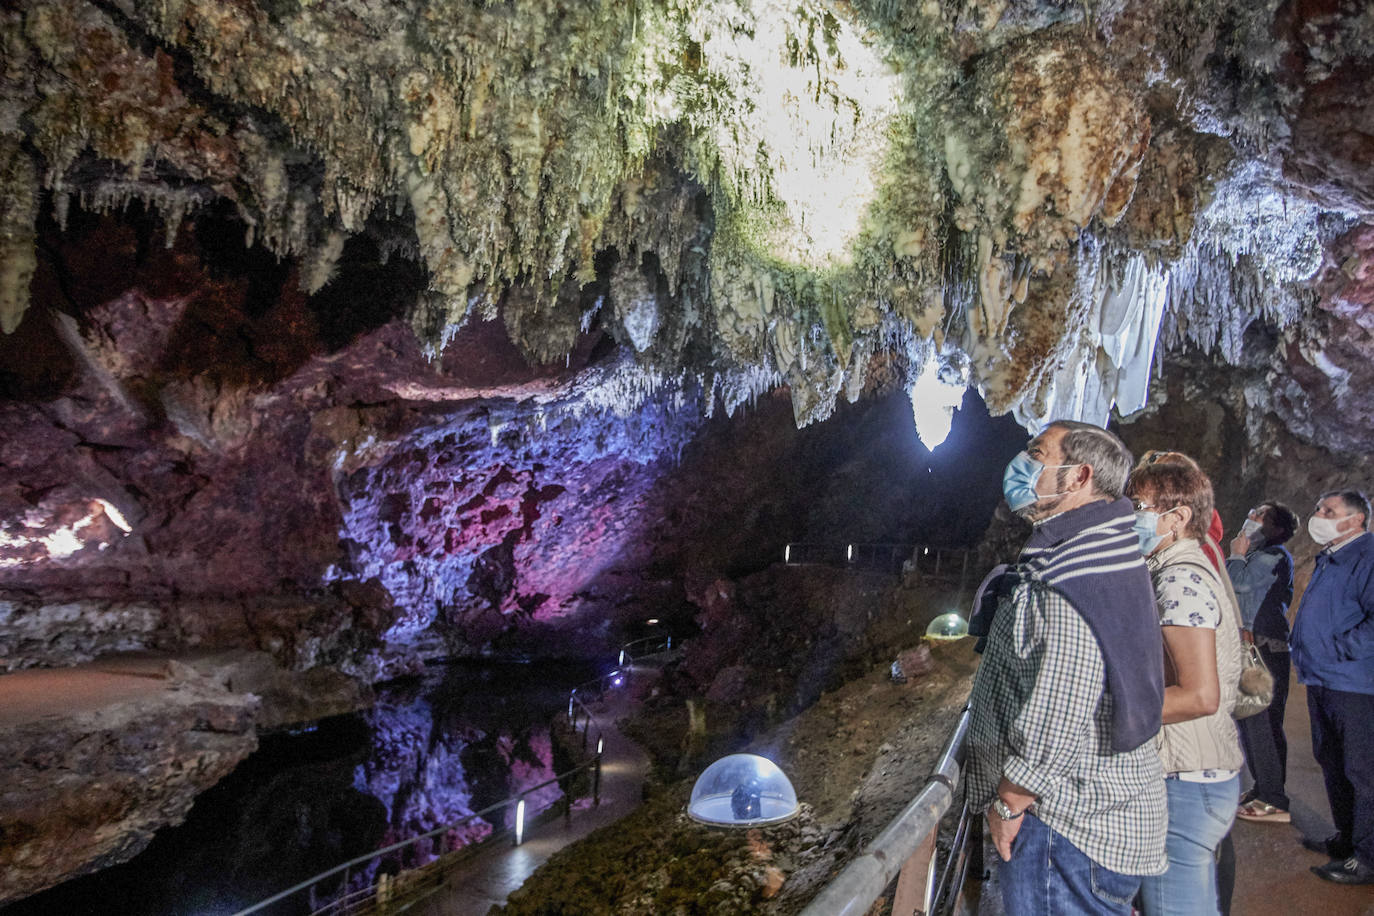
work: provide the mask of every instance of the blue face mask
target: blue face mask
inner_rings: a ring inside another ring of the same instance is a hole
[[[1024,451],[1013,458],[1004,472],[1003,487],[1004,496],[1010,508],[1014,511],[1019,511],[1048,496],[1063,495],[1059,493],[1041,495],[1036,490],[1036,485],[1040,476],[1047,467],[1054,469],[1079,466],[1071,465],[1047,466],[1032,458]]]
[[[1154,552],[1166,535],[1157,534],[1159,520],[1163,515],[1176,510],[1171,509],[1163,513],[1159,513],[1151,511],[1136,511],[1133,529],[1138,538],[1142,555],[1148,556]]]

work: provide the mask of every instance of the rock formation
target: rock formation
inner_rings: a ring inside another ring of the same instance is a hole
[[[0,870],[6,878],[0,900],[6,902],[36,892],[66,877],[73,877],[126,860],[144,848],[156,830],[184,819],[197,795],[217,783],[258,745],[253,726],[257,697],[233,694],[211,679],[190,674],[122,702],[97,706],[62,698],[72,711],[17,724],[6,721],[0,739],[4,754],[4,788],[0,795]]]
[[[1323,252],[1356,245],[1371,203],[1368,139],[1345,116],[1368,105],[1370,20],[1358,3],[1139,0],[1086,6],[1043,1],[984,2],[637,5],[545,2],[498,5],[412,0],[398,6],[60,0],[5,11],[3,324],[12,332],[28,311],[42,221],[66,226],[74,208],[114,210],[136,202],[158,214],[169,242],[211,208],[228,208],[250,240],[293,263],[292,285],[309,297],[340,281],[363,239],[423,273],[403,308],[428,352],[437,353],[467,319],[500,317],[521,353],[547,361],[569,354],[589,321],[612,333],[645,381],[706,374],[709,387],[758,392],[786,379],[799,423],[828,416],[839,392],[857,393],[874,350],[905,349],[914,363],[968,357],[967,374],[997,412],[1015,407],[1029,422],[1067,405],[1103,413],[1118,393],[1141,399],[1128,367],[1146,363],[1165,296],[1168,332],[1223,349],[1247,321],[1291,322],[1313,310]]]
[[[1374,18],[1361,0],[793,0],[649,0],[394,0],[38,0],[0,5],[0,669],[69,665],[113,652],[255,649],[295,672],[328,667],[369,683],[416,670],[426,656],[593,654],[649,615],[691,620],[695,585],[760,571],[790,539],[971,543],[996,498],[995,477],[1016,432],[1057,416],[1118,422],[1131,444],[1188,449],[1216,476],[1226,517],[1265,495],[1302,504],[1328,484],[1366,482],[1374,432],[1366,390],[1374,379]],[[933,454],[914,439],[946,425],[958,402],[965,441]]]
[[[648,4],[410,0],[400,5],[57,0],[0,10],[6,53],[0,138],[5,381],[3,463],[17,482],[3,496],[0,573],[23,588],[100,597],[110,577],[60,562],[102,548],[122,551],[116,570],[147,596],[178,580],[237,595],[250,575],[268,592],[329,586],[343,550],[401,604],[396,621],[355,621],[360,629],[423,628],[463,585],[506,615],[549,601],[556,583],[505,588],[522,546],[556,539],[554,502],[593,498],[605,457],[678,455],[701,419],[785,385],[798,424],[814,423],[864,391],[873,367],[894,365],[917,405],[934,396],[916,384],[929,367],[1031,427],[1051,416],[1105,417],[1145,407],[1157,345],[1263,375],[1245,406],[1251,428],[1271,417],[1313,446],[1358,454],[1368,442],[1358,379],[1368,369],[1369,142],[1341,116],[1371,95],[1371,22],[1358,3],[1141,0],[1084,6],[1051,2]],[[358,516],[428,513],[457,563],[433,569],[433,543],[381,545]],[[583,481],[544,481],[533,468],[561,426],[611,417],[594,444],[572,446]],[[456,479],[442,471],[410,476],[407,454],[476,442],[484,424],[492,446]],[[233,640],[337,661],[327,646],[282,647],[283,637],[238,625]],[[374,657],[370,673],[405,670],[406,661]],[[528,433],[528,467],[504,460]],[[213,630],[224,613],[196,615]]]

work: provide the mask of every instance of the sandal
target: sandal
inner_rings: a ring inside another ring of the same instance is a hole
[[[1241,819],[1254,822],[1277,823],[1291,823],[1291,816],[1288,811],[1256,799],[1252,799],[1238,807],[1236,816]]]

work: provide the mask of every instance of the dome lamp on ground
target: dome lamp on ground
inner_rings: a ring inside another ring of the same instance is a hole
[[[928,625],[925,635],[927,639],[939,641],[951,641],[963,638],[968,635],[968,624],[958,613],[950,612],[937,617]]]
[[[791,782],[775,764],[763,757],[751,754],[732,754],[712,763],[697,780],[693,788],[687,811],[690,817],[698,822],[714,826],[751,827],[781,823],[794,817],[800,809]]]

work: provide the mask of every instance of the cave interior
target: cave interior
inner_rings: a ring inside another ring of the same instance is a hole
[[[103,712],[74,702],[35,723],[0,718],[9,771],[0,797],[0,906],[121,865],[148,849],[158,831],[234,806],[194,801],[224,780],[253,781],[257,759],[316,758],[272,744],[310,723],[321,764],[292,784],[339,832],[382,842],[472,808],[403,786],[417,702],[438,722],[470,690],[464,742],[431,759],[504,787],[492,768],[554,767],[555,739],[545,731],[513,743],[482,718],[516,687],[452,687],[442,665],[543,666],[576,681],[634,639],[671,634],[683,648],[655,703],[712,702],[712,752],[740,747],[917,643],[928,619],[959,607],[975,578],[1025,536],[1001,502],[1001,471],[1034,432],[1060,417],[1108,425],[1134,450],[1181,449],[1210,474],[1228,532],[1257,501],[1279,499],[1304,514],[1320,491],[1369,487],[1374,411],[1374,12],[1364,0],[706,0],[31,0],[0,1],[0,677],[122,665],[178,684],[176,704],[131,699]],[[336,717],[360,712],[394,747],[390,763],[365,763],[357,725]],[[931,549],[963,564],[942,586],[913,586]],[[360,848],[338,842],[292,866],[300,875]],[[262,769],[255,805],[292,795]]]

